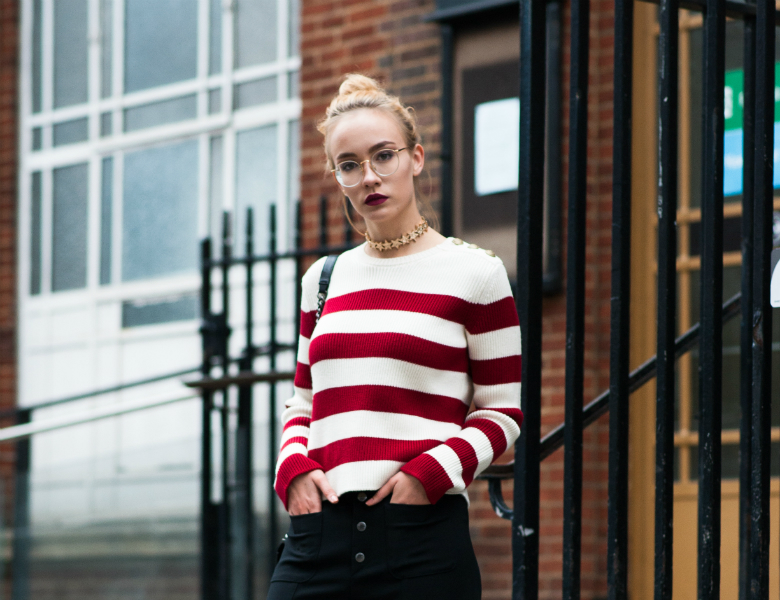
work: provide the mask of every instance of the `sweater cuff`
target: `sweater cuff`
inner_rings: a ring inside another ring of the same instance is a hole
[[[429,454],[423,453],[407,463],[399,470],[419,480],[426,492],[427,497],[431,504],[435,504],[454,485],[444,469],[438,461]]]
[[[288,506],[288,487],[294,478],[299,475],[319,469],[322,471],[323,467],[303,454],[295,453],[287,457],[279,467],[277,474],[275,485],[275,490],[278,496],[284,505],[286,510]]]

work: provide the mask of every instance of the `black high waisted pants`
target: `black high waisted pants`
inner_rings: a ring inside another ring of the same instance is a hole
[[[267,600],[479,600],[481,596],[480,574],[469,535],[467,502],[462,496],[446,495],[434,505],[413,505],[391,504],[388,497],[376,506],[366,506],[365,501],[371,492],[342,494],[337,504],[324,503],[322,512],[292,517],[284,550],[271,580]]]

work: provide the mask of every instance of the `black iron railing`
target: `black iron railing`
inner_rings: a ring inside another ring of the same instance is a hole
[[[538,0],[520,0],[520,81],[521,113],[517,306],[523,333],[523,429],[512,466],[494,467],[487,473],[497,513],[512,519],[513,599],[538,599],[540,461],[558,446],[565,445],[563,590],[565,599],[579,599],[582,478],[582,428],[609,410],[608,591],[610,600],[627,600],[628,538],[628,402],[630,393],[653,375],[657,376],[655,551],[655,600],[670,599],[672,586],[674,362],[679,354],[699,342],[699,466],[698,599],[713,600],[720,598],[721,400],[722,324],[741,312],[738,298],[723,305],[723,213],[724,57],[726,16],[745,20],[744,169],[742,255],[742,409],[740,482],[740,598],[768,598],[768,579],[771,315],[769,287],[773,191],[772,174],[774,102],[775,27],[780,21],[773,2],[746,3],[721,0],[659,0],[659,39],[658,132],[659,136],[657,357],[629,374],[629,309],[631,293],[631,169],[634,0],[616,0],[614,42],[612,277],[609,391],[582,409],[584,234],[588,59],[588,0],[572,0],[571,35],[567,324],[565,424],[541,439],[541,238],[538,228],[543,197],[544,155],[537,151],[545,140],[545,3]],[[700,325],[675,341],[678,102],[678,11],[682,8],[704,11],[702,205]],[[514,478],[514,511],[509,511],[499,495],[501,478]]]

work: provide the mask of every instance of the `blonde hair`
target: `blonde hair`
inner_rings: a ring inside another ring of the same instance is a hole
[[[385,111],[393,117],[399,126],[406,145],[412,154],[416,145],[421,143],[421,137],[418,130],[414,109],[403,105],[398,97],[387,93],[375,79],[357,73],[347,74],[341,84],[338,93],[327,108],[325,116],[317,125],[318,131],[323,134],[326,159],[326,171],[336,168],[328,149],[329,135],[334,125],[342,115],[357,109],[377,109]],[[429,212],[429,216],[438,227],[436,216],[429,203],[423,196],[419,187],[417,178],[415,177],[414,186],[416,199]],[[350,218],[346,198],[342,197],[345,213],[352,226],[356,229]]]

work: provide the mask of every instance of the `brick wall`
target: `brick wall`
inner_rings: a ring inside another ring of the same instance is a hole
[[[18,74],[18,36],[19,0],[0,0],[0,410],[15,406],[16,398],[16,221]],[[0,444],[0,492],[4,506],[3,525],[7,525],[11,515],[12,479],[14,461],[13,446],[9,444]],[[0,594],[7,596],[8,589],[1,589]],[[9,423],[0,423],[3,427]]]
[[[328,222],[331,242],[341,241],[340,197],[337,188],[323,173],[322,138],[315,127],[336,91],[343,74],[356,70],[379,78],[389,90],[418,111],[431,179],[431,201],[438,207],[439,102],[441,91],[439,26],[422,22],[421,17],[435,9],[433,0],[347,0],[335,3],[325,0],[310,0],[303,3],[301,90],[304,109],[301,122],[302,191],[305,246],[316,246],[319,233],[319,196],[327,196],[330,203]],[[588,224],[586,289],[585,402],[608,388],[611,213],[613,6],[609,0],[594,0],[591,5],[591,38],[589,108]],[[582,600],[606,598],[606,540],[608,449],[608,421],[604,418],[587,429],[584,436]],[[489,504],[486,483],[476,482],[470,486],[472,536],[483,579],[483,599],[509,599],[511,595],[511,555],[509,523],[496,517]],[[540,555],[540,599],[561,597],[563,493],[563,456],[560,450],[542,464]],[[545,433],[564,420],[565,300],[561,295],[545,299],[543,327],[543,387],[542,428]],[[564,199],[566,194],[568,119],[568,72],[569,50],[564,40],[562,104]],[[570,12],[566,3],[563,21],[563,40],[569,39]],[[512,500],[511,484],[505,484],[505,498]]]

